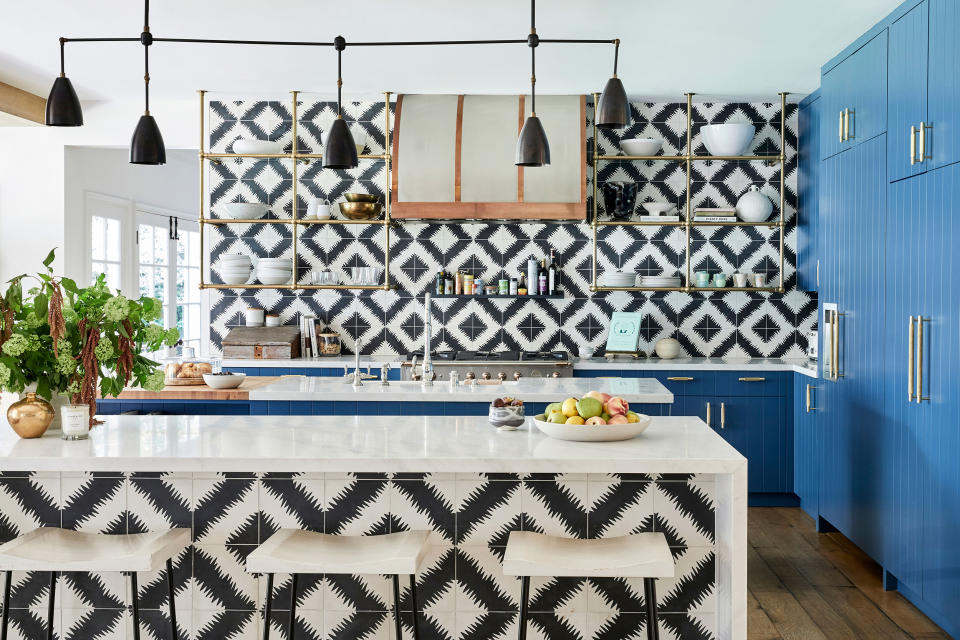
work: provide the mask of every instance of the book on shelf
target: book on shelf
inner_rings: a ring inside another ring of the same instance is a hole
[[[319,354],[316,333],[316,316],[310,315],[306,315],[301,317],[301,342],[305,349],[301,350],[305,357],[317,357]]]
[[[680,215],[641,215],[638,220],[645,222],[676,222],[680,221]]]
[[[717,216],[735,216],[736,212],[734,208],[725,207],[719,208],[699,207],[694,210],[695,217],[706,216],[716,217]]]
[[[734,216],[700,216],[698,215],[695,219],[696,222],[736,222],[737,218]]]

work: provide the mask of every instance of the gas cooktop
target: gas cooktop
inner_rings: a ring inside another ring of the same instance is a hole
[[[517,350],[495,351],[465,351],[442,350],[431,352],[431,357],[434,362],[448,361],[467,362],[565,362],[570,360],[569,354],[566,350],[548,351],[523,351]],[[415,356],[422,361],[423,355],[423,350],[407,354],[407,360],[411,360]]]

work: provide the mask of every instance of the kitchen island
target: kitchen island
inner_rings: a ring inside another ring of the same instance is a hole
[[[1,532],[4,540],[42,523],[86,530],[118,532],[192,526],[195,545],[175,563],[179,614],[194,638],[255,637],[262,596],[261,580],[242,571],[245,556],[280,527],[295,527],[339,534],[374,534],[411,529],[432,530],[431,549],[417,582],[426,638],[515,637],[519,584],[499,571],[506,537],[511,530],[530,529],[563,536],[600,537],[654,530],[666,533],[677,565],[677,576],[658,585],[663,637],[743,638],[746,634],[746,545],[747,461],[700,419],[658,416],[640,437],[620,443],[575,443],[552,440],[531,429],[500,433],[479,417],[113,416],[93,431],[90,441],[63,442],[54,433],[37,440],[18,440],[9,430],[0,432],[0,503],[7,525]],[[635,636],[644,623],[641,583],[630,580],[541,579],[533,583],[531,623],[539,636],[586,639],[616,628]],[[389,637],[390,583],[382,577],[312,576],[302,581],[297,615],[307,637]],[[63,638],[84,624],[90,635],[108,634],[123,624],[123,579],[68,574],[61,578]],[[14,621],[40,620],[45,611],[29,609],[47,576],[14,574]],[[160,630],[164,614],[159,586],[144,605],[145,615]],[[289,604],[289,589],[273,607],[279,625]],[[161,585],[157,576],[150,576],[143,585]]]

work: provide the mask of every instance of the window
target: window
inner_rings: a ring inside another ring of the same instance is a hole
[[[163,323],[166,328],[178,327],[185,345],[194,347],[199,354],[201,348],[202,310],[202,299],[199,287],[200,265],[198,225],[193,221],[185,220],[176,216],[164,215],[139,209],[137,213],[138,275],[139,295],[156,297],[163,302]]]
[[[89,282],[93,283],[100,274],[106,275],[107,284],[113,289],[125,290],[126,283],[123,278],[124,266],[124,242],[125,222],[129,215],[129,201],[95,194],[87,194],[87,207],[90,217],[89,237],[90,243]]]

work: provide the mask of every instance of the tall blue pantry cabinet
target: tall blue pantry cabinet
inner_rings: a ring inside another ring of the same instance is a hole
[[[805,508],[842,532],[884,566],[886,585],[900,590],[954,637],[960,637],[960,285],[960,104],[960,0],[909,0],[824,67],[819,98],[806,101],[807,108],[819,108],[819,136],[804,129],[801,104],[801,145],[817,146],[821,161],[811,179],[801,170],[800,193],[812,183],[817,192],[816,256],[820,263],[818,296],[821,304],[836,305],[840,313],[838,340],[840,377],[821,376],[813,391],[814,418],[805,411],[805,389],[796,386],[796,487]],[[877,113],[885,113],[883,126],[877,126]],[[831,347],[823,342],[821,354]]]

